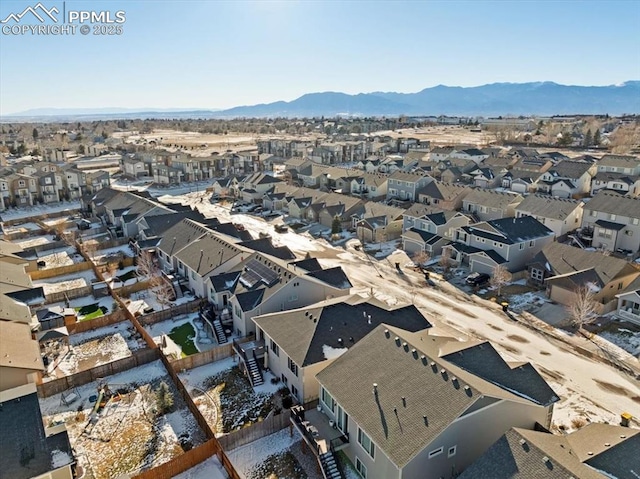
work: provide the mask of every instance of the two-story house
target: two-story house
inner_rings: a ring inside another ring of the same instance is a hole
[[[633,282],[640,277],[640,267],[621,259],[595,251],[588,251],[568,245],[554,242],[547,245],[538,253],[534,257],[528,265],[529,277],[532,283],[546,286],[547,294],[552,300],[565,305],[571,305],[575,300],[575,292],[577,287],[587,283],[592,285],[594,300],[599,303],[599,312],[609,312],[616,308],[618,303],[616,295],[623,291]]]
[[[463,200],[469,193],[473,191],[471,188],[465,186],[437,181],[433,181],[418,190],[418,195],[417,202],[428,205],[432,205],[444,210],[453,211],[462,209],[463,204]]]
[[[355,196],[359,196],[371,200],[386,198],[388,190],[388,176],[383,174],[375,173],[366,173],[361,176],[352,179],[350,186],[350,193]]]
[[[554,404],[559,398],[530,363],[508,364],[490,343],[473,341],[463,343],[451,338],[430,336],[429,330],[412,333],[382,323],[316,375],[320,388],[319,406],[324,415],[318,417],[317,421],[330,420],[343,435],[344,452],[361,476],[370,479],[414,479],[446,477],[459,474],[477,458],[510,427],[534,428],[537,423],[549,428]],[[298,431],[303,431],[295,415],[293,421]],[[483,431],[470,435],[469,431]]]
[[[464,197],[462,203],[462,211],[474,215],[481,221],[485,221],[515,216],[515,209],[524,199],[521,195],[508,192],[501,192],[476,189],[471,192]]]
[[[418,200],[418,191],[432,181],[434,181],[432,177],[417,173],[412,173],[401,171],[396,171],[389,176],[388,182],[387,199],[393,199],[408,200],[414,202]]]
[[[596,172],[596,167],[594,163],[568,160],[564,160],[559,162],[541,175],[537,182],[537,191],[548,195],[564,198],[568,198],[585,195],[591,190],[591,180]]]
[[[556,237],[562,237],[571,231],[580,228],[582,221],[584,203],[579,200],[567,199],[534,194],[527,196],[516,208],[516,217],[529,216],[533,217],[553,231]]]
[[[403,217],[404,209],[387,205],[383,203],[367,202],[352,216],[352,225],[356,230],[356,237],[363,242],[377,242],[390,241],[398,238],[402,235]]]
[[[234,332],[240,336],[255,334],[256,328],[253,317],[263,314],[299,308],[328,299],[349,294],[352,285],[340,267],[310,272],[303,274],[281,260],[258,253],[247,256],[234,269],[240,275],[232,291],[233,295],[228,300],[228,307],[231,312]]]
[[[410,216],[405,213],[402,238],[403,242],[403,249],[407,254],[412,255],[422,252],[426,252],[432,257],[440,255],[442,251],[442,247],[453,240],[455,232],[460,227],[469,225],[472,222],[470,217],[460,212],[444,211],[445,212],[431,213],[420,216]]]
[[[610,251],[627,250],[634,253],[640,250],[640,199],[621,195],[605,190],[601,190],[585,204],[582,222],[582,228],[591,231],[593,235],[592,246]]]
[[[511,272],[515,272],[523,270],[536,254],[548,244],[554,240],[555,235],[551,230],[531,216],[525,216],[518,218],[506,218],[481,222],[461,227],[455,231],[455,243],[446,246],[450,251],[452,261],[459,263],[467,261],[471,271],[491,274],[497,266],[501,265]],[[462,244],[460,249],[456,243]]]
[[[315,375],[330,364],[378,326],[383,323],[411,332],[417,332],[431,327],[430,323],[414,305],[391,307],[375,299],[352,295],[324,301],[302,308],[286,311],[260,315],[253,318],[257,331],[257,337],[265,341],[267,359],[265,361],[274,375],[279,378],[302,404],[319,398],[319,388]],[[296,331],[295,335],[290,333]]]

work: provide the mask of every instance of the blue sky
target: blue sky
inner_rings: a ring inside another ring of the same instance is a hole
[[[307,92],[338,91],[349,93],[380,91],[414,92],[437,84],[468,86],[497,82],[553,81],[566,84],[605,85],[640,79],[640,1],[425,1],[421,2],[345,1],[154,1],[118,0],[66,1],[65,10],[126,11],[123,35],[101,36],[75,34],[66,36],[0,35],[0,113],[5,114],[41,107],[74,108],[120,107],[187,108],[227,108],[232,106],[293,99]],[[38,2],[0,1],[0,20]],[[62,8],[62,1],[41,0],[44,6]]]

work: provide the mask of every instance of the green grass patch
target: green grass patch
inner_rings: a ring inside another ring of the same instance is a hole
[[[195,331],[193,325],[190,323],[186,323],[182,325],[172,329],[168,336],[182,348],[183,357],[194,354],[199,352],[194,343],[195,335]]]
[[[90,305],[86,305],[81,307],[74,308],[77,313],[80,320],[84,321],[97,318],[107,314],[108,308],[103,306],[99,306],[99,303],[95,303]]]

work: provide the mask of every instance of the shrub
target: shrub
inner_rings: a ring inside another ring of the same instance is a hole
[[[173,394],[166,383],[167,382],[162,381],[156,391],[156,401],[157,409],[159,414],[165,414],[171,410],[174,404]]]
[[[579,429],[583,427],[587,424],[587,421],[585,419],[581,418],[573,418],[571,421],[572,427],[576,429]]]

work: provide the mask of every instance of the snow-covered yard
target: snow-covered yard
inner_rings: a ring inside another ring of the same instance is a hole
[[[111,326],[100,328],[82,333],[69,335],[69,350],[60,361],[58,361],[50,379],[74,374],[81,371],[131,356],[133,352],[146,347],[146,344],[129,321],[125,321]]]
[[[132,257],[134,256],[133,252],[127,243],[121,246],[98,250],[94,252],[90,255],[91,259],[95,262],[104,258],[117,257],[117,256]]]
[[[218,436],[227,433],[263,418],[278,405],[278,400],[273,397],[283,385],[272,381],[273,376],[267,372],[264,376],[264,384],[253,389],[248,380],[241,372],[235,359],[231,357],[226,359],[207,364],[178,374],[180,378],[187,388],[194,401],[212,429]]]
[[[179,455],[185,450],[204,442],[205,436],[177,392],[160,361],[153,362],[103,379],[103,383],[94,382],[65,392],[62,396],[67,397],[73,393],[78,397],[66,405],[58,395],[39,400],[45,425],[66,423],[71,444],[81,465],[90,470],[96,479],[110,479],[127,473],[131,474],[157,466]],[[174,404],[165,414],[160,411],[156,395],[162,381],[166,384],[173,395]],[[99,388],[106,385],[113,395],[100,412],[92,414]]]
[[[60,249],[45,251],[39,253],[37,259],[45,262],[45,266],[43,269],[55,268],[74,264],[84,262],[83,256],[77,253],[75,247],[66,247]]]
[[[59,292],[91,285],[96,279],[94,271],[90,269],[88,270],[82,271],[63,276],[58,276],[50,278],[38,280],[33,282],[34,287],[42,286],[45,294]]]
[[[228,479],[228,474],[216,456],[215,455],[210,458],[182,473],[174,477],[173,479]]]
[[[261,479],[273,477],[279,477],[291,479],[322,479],[322,475],[317,471],[317,463],[310,452],[302,453],[300,445],[301,437],[295,432],[291,436],[287,427],[280,431],[238,448],[232,450],[227,453],[229,458],[240,476],[246,479]],[[355,475],[346,467],[347,479],[355,479],[359,477]]]
[[[179,298],[167,305],[162,305],[157,299],[154,293],[149,290],[143,290],[132,294],[130,300],[127,304],[127,309],[134,314],[147,314],[144,312],[148,310],[157,311],[161,311],[170,307],[187,303],[194,300],[194,296],[185,293],[183,297]]]
[[[4,221],[12,220],[22,218],[33,218],[62,211],[69,211],[80,210],[81,206],[79,201],[70,201],[66,202],[44,205],[40,205],[10,209],[2,212],[1,216]]]
[[[54,235],[46,235],[32,236],[27,238],[11,241],[20,246],[24,249],[53,242],[54,240]]]
[[[40,230],[42,228],[38,224],[31,222],[25,222],[27,223],[16,224],[11,226],[7,226],[3,227],[4,233],[9,235],[17,233],[24,233],[36,231]]]

